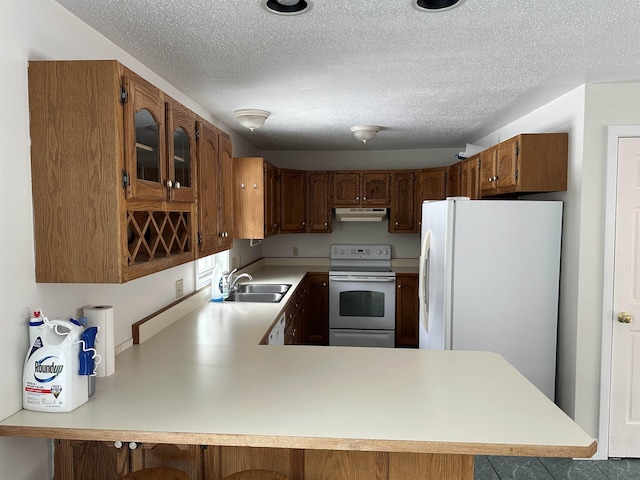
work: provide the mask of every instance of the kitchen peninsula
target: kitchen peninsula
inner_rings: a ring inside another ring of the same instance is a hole
[[[218,480],[242,468],[272,468],[295,479],[356,478],[399,479],[436,478],[448,480],[473,478],[473,455],[522,455],[572,457],[590,457],[596,450],[596,442],[501,357],[487,352],[435,351],[374,348],[258,345],[307,271],[304,267],[267,266],[254,273],[255,282],[293,283],[288,295],[278,304],[204,303],[144,342],[118,354],[115,375],[97,379],[97,391],[88,403],[69,413],[42,413],[23,410],[0,422],[0,435],[106,442],[142,442],[209,447],[190,450],[191,478]]]

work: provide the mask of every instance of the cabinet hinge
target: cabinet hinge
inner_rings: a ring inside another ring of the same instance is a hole
[[[195,137],[196,141],[199,141],[200,137],[200,131],[197,129],[195,129]]]
[[[202,245],[202,237],[200,232],[198,232],[197,235],[197,244],[198,246]]]
[[[121,87],[120,100],[122,105],[128,102],[128,93],[124,87]]]
[[[517,169],[514,174],[515,179],[517,182],[519,175],[519,173]]]
[[[128,172],[127,171],[123,169],[122,172],[122,185],[125,189],[130,185],[130,181]]]
[[[445,172],[444,176],[444,180],[447,181],[449,177],[448,172]]]
[[[516,143],[515,150],[514,152],[516,157],[519,155],[519,145],[517,144]]]
[[[480,168],[481,166],[481,162],[479,158],[477,161],[477,167]]]

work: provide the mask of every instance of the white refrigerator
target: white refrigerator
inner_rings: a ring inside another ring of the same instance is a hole
[[[562,218],[562,201],[492,200],[471,200],[454,196],[442,201],[424,202],[422,206],[422,222],[419,288],[420,306],[419,346],[423,349],[442,349],[491,351],[500,354],[550,399],[554,400]]]

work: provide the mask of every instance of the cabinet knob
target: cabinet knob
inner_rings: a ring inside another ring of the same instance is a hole
[[[245,184],[243,183],[242,182],[240,186],[242,190],[243,189],[245,188]]]
[[[173,182],[171,180],[167,180],[166,185],[168,188],[172,188],[173,186]]]
[[[395,225],[398,226],[399,224],[399,222],[395,222]]]
[[[397,288],[400,289],[401,287],[401,285],[397,285]]]
[[[324,226],[327,226],[329,224],[326,222],[324,222]]]
[[[359,196],[356,196],[355,199],[357,202],[359,200]]]
[[[255,182],[253,185],[254,190],[255,189],[257,189],[257,185]]]
[[[302,226],[305,226],[306,224],[307,223],[303,221],[302,224]]]
[[[493,179],[493,181],[497,181],[498,177],[499,176],[494,176]]]
[[[328,283],[324,282],[323,281],[322,286],[326,286],[327,284]]]
[[[123,444],[121,441],[116,441],[114,442],[114,446],[117,450],[118,449],[122,448]]]
[[[181,185],[180,186],[180,182],[176,181],[175,183],[175,187],[173,188],[180,189]]]
[[[366,195],[364,198],[363,196],[363,200],[366,201],[367,199]]]
[[[131,442],[129,443],[129,447],[132,451],[133,450],[137,449],[138,445],[136,442]]]

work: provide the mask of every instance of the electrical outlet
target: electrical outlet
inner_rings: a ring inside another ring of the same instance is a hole
[[[292,255],[296,257],[298,256],[299,252],[298,248],[299,247],[296,246],[292,247]]]
[[[183,296],[183,279],[180,279],[176,281],[175,286],[176,298],[181,298],[179,297]]]

